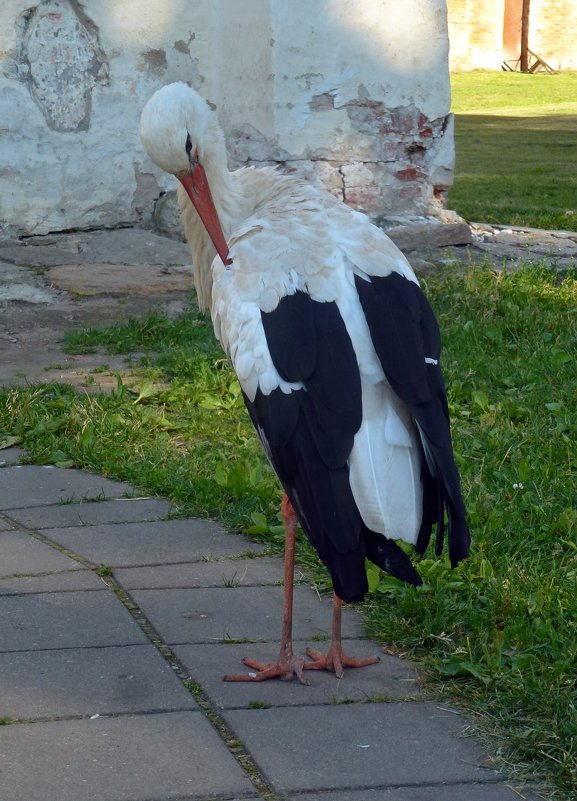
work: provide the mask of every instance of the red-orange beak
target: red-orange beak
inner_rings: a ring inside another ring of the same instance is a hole
[[[189,174],[179,178],[191,200],[225,267],[233,263],[229,251],[212,197],[204,168],[198,162]]]

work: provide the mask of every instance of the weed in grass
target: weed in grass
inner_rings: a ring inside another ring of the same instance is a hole
[[[324,642],[330,640],[330,635],[326,632],[318,632],[310,637],[311,642]]]
[[[183,684],[188,691],[196,698],[201,697],[203,692],[202,687],[199,683],[195,682],[190,679],[184,679]]]
[[[248,709],[268,709],[272,707],[272,704],[268,702],[257,700],[251,700],[248,704]]]
[[[235,638],[227,635],[218,640],[218,644],[224,644],[228,645],[235,644],[252,644],[263,643],[267,640],[259,639],[255,639],[243,637],[241,638]]]
[[[226,588],[234,588],[240,586],[246,572],[242,577],[238,577],[236,571],[231,578],[223,578],[223,586]]]

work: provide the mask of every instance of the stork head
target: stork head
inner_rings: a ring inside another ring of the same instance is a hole
[[[226,168],[226,156],[223,135],[212,111],[204,99],[185,83],[178,82],[163,87],[150,98],[142,111],[140,123],[140,137],[146,151],[153,162],[162,169],[174,175],[182,183],[224,264],[230,263],[227,245],[213,200],[207,175],[216,170]]]

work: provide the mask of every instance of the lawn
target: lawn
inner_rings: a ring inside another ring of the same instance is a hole
[[[470,72],[452,74],[452,109],[455,113],[456,174],[453,188],[449,193],[449,206],[470,221],[497,223],[556,229],[577,230],[577,73],[543,74],[530,75],[504,72]]]
[[[463,273],[451,269],[427,278],[425,287],[439,318],[445,341],[444,359],[457,454],[474,542],[472,558],[452,572],[446,560],[427,555],[418,565],[426,583],[420,588],[406,587],[373,569],[369,572],[372,592],[363,608],[370,634],[389,648],[420,660],[433,692],[469,709],[490,748],[516,776],[548,781],[561,798],[574,798],[577,790],[577,516],[574,488],[577,482],[577,420],[574,409],[577,392],[577,276],[563,278],[529,266],[510,276],[486,267]],[[174,322],[158,316],[102,332],[81,332],[68,337],[68,349],[81,352],[98,346],[112,352],[146,352],[140,385],[135,392],[121,384],[111,395],[86,396],[61,386],[31,387],[0,392],[0,432],[27,447],[30,461],[90,468],[171,498],[185,514],[217,517],[236,530],[249,532],[280,554],[282,537],[277,518],[279,490],[249,423],[235,379],[213,339],[209,321],[192,308]],[[310,567],[319,588],[329,589],[326,574],[304,542],[299,543],[299,559]]]

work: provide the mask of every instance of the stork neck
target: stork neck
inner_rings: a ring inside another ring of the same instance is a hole
[[[191,246],[194,278],[199,308],[204,309],[210,308],[212,291],[212,264],[216,255],[216,250],[190,199],[179,185],[178,196],[186,238]],[[213,200],[225,238],[228,240],[237,223],[247,214],[247,205],[242,188],[228,170],[214,170],[207,164],[206,171]]]

